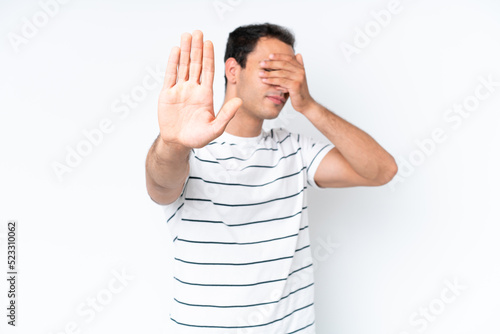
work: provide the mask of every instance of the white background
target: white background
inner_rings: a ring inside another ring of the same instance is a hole
[[[115,112],[123,94],[130,95],[156,67],[164,69],[171,46],[178,45],[182,32],[199,29],[214,43],[216,60],[215,100],[218,107],[223,99],[223,57],[228,33],[241,24],[272,22],[291,28],[297,36],[296,51],[303,54],[310,91],[315,99],[370,134],[399,160],[400,170],[396,180],[384,187],[316,190],[310,191],[311,247],[323,256],[316,258],[316,292],[317,332],[321,334],[499,333],[500,291],[500,231],[498,159],[500,90],[498,85],[460,124],[444,119],[448,109],[473,97],[481,77],[500,82],[500,4],[493,0],[402,0],[388,25],[370,37],[371,42],[348,59],[340,48],[345,43],[355,46],[356,32],[375,22],[372,13],[388,8],[390,1],[185,1],[72,1],[58,5],[57,12],[44,23],[41,5],[36,1],[1,2],[0,11],[0,239],[2,278],[6,271],[6,228],[8,219],[18,220],[18,327],[6,326],[7,285],[5,278],[0,279],[1,333],[166,333],[169,310],[172,248],[163,212],[146,194],[144,175],[145,157],[158,132],[156,106],[160,85],[156,85],[127,115]],[[75,168],[58,178],[53,164],[64,164],[69,151],[87,139],[82,132],[97,128],[103,119],[109,119],[113,127]],[[281,117],[265,125],[284,127],[321,138],[319,132],[287,104]],[[447,139],[423,153],[416,142],[427,140],[438,127]],[[439,301],[447,283],[458,283],[461,289],[449,304]],[[16,46],[11,37],[23,38],[24,25],[35,20],[37,32]],[[430,307],[432,317],[416,326],[409,318]],[[97,297],[106,304],[91,317],[88,301]],[[114,280],[117,271],[130,278],[122,285]],[[109,283],[122,291],[109,293]]]

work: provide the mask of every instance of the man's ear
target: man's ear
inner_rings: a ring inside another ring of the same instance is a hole
[[[225,72],[228,82],[228,83],[235,84],[237,83],[237,80],[239,76],[239,72],[241,69],[241,67],[237,62],[235,58],[231,57],[226,60],[225,65]]]

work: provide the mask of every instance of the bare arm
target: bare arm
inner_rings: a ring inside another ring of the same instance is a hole
[[[190,149],[180,145],[164,143],[159,135],[148,152],[146,164],[146,184],[148,192],[152,200],[159,204],[169,204],[176,200],[180,194],[185,181],[189,173],[189,155]]]
[[[313,124],[322,133],[336,146],[322,160],[315,174],[315,181],[321,187],[377,186],[385,184],[393,178],[397,171],[397,166],[393,157],[368,134],[315,102],[304,114]]]
[[[221,135],[226,126],[242,103],[241,99],[235,98],[229,100],[215,117],[213,105],[214,51],[211,41],[203,42],[203,35],[201,31],[195,31],[192,36],[188,33],[183,34],[181,40],[181,47],[174,47],[171,52],[168,61],[164,84],[160,94],[158,106],[158,118],[160,134],[150,149],[146,161],[146,186],[151,199],[159,204],[170,204],[180,195],[185,180],[189,173],[189,153],[192,148],[201,148]]]
[[[298,54],[294,57],[286,54],[271,54],[268,59],[264,59],[261,63],[261,67],[270,71],[261,71],[259,74],[264,83],[281,87],[288,92],[294,109],[306,116],[318,130],[322,132],[336,147],[329,151],[319,165],[314,178],[317,184],[321,187],[377,186],[389,182],[397,172],[397,165],[393,157],[385,150],[370,136],[365,132],[336,115],[316,102],[309,94],[302,55]]]

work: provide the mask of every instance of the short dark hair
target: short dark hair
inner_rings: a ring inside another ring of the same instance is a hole
[[[286,28],[275,24],[266,23],[262,24],[255,24],[240,26],[230,33],[228,39],[224,58],[224,62],[232,56],[242,68],[245,68],[248,54],[252,52],[260,38],[265,37],[275,38],[289,45],[294,49],[295,38],[292,32]],[[227,78],[224,73],[225,81],[225,87],[227,87]]]

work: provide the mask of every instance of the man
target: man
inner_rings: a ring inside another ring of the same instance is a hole
[[[398,171],[394,158],[367,134],[320,105],[309,94],[302,56],[294,52],[294,36],[287,30],[277,25],[263,24],[239,27],[229,35],[225,58],[226,93],[223,107],[215,117],[213,105],[214,54],[212,42],[203,40],[202,31],[182,34],[180,49],[174,46],[169,57],[164,85],[159,98],[158,116],[160,133],[148,154],[146,165],[146,179],[148,192],[153,201],[163,206],[174,244],[174,300],[170,316],[176,333],[314,333],[313,272],[308,230],[306,190],[310,188],[377,186],[389,182]],[[280,129],[262,130],[263,120],[277,118],[288,98],[296,111],[303,115],[332,142],[326,143]]]

